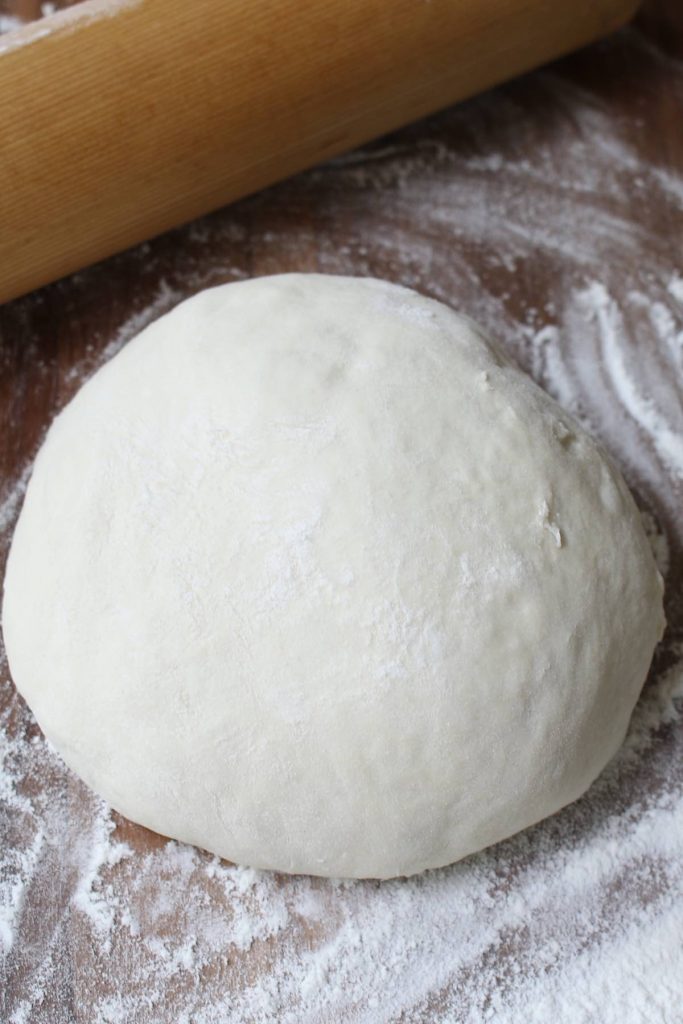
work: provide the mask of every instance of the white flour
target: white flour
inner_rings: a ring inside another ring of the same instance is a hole
[[[23,23],[20,19],[11,15],[1,14],[0,12],[0,34],[4,34],[20,27]]]
[[[142,0],[89,0],[89,2],[79,2],[70,7],[64,7],[60,11],[55,3],[41,3],[40,13],[44,17],[58,13],[58,17],[45,22],[25,22],[16,17],[5,15],[0,16],[0,35],[4,36],[0,41],[0,55],[7,52],[32,44],[57,32],[71,32],[91,22],[114,16],[122,9],[137,6]],[[9,34],[12,29],[19,28],[25,25],[30,26],[22,35]]]
[[[3,767],[0,777],[0,935],[11,996],[0,1017],[9,1024],[70,1024],[74,1020],[112,1024],[429,1024],[642,1024],[681,1024],[683,1013],[683,730],[676,708],[683,696],[683,616],[679,595],[669,592],[670,629],[620,755],[581,801],[531,830],[456,866],[406,881],[349,883],[286,878],[228,866],[205,854],[128,828],[69,774],[41,738],[23,705],[8,698],[0,739]],[[63,371],[66,393],[150,320],[187,292],[229,278],[292,268],[386,275],[460,307],[490,328],[546,388],[601,438],[639,493],[653,549],[664,575],[681,568],[683,448],[683,261],[659,229],[651,199],[683,219],[683,178],[640,160],[605,101],[552,70],[457,108],[390,142],[340,159],[283,187],[286,203],[275,192],[190,226],[176,242],[186,253],[180,290],[159,279],[156,299],[93,349],[90,361]],[[644,78],[666,66],[668,89],[683,103],[683,68],[630,32],[623,37]],[[0,498],[0,544],[7,546],[29,469]],[[528,302],[527,266],[547,270],[534,303]],[[131,257],[152,273],[154,245]],[[534,115],[523,101],[533,88]],[[315,263],[301,264],[310,247]]]

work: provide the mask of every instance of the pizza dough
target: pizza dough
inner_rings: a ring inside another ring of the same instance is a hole
[[[56,420],[36,461],[7,568],[2,622],[12,673],[45,733],[76,772],[123,814],[153,829],[247,865],[320,875],[387,877],[447,864],[530,825],[580,796],[619,747],[663,626],[662,585],[634,504],[620,475],[593,441],[473,324],[440,304],[379,280],[285,274],[203,291],[153,324],[92,378]]]

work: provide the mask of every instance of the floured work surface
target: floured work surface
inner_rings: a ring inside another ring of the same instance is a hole
[[[201,287],[255,275],[294,270],[377,275],[416,288],[474,316],[608,448],[637,495],[667,586],[668,629],[621,754],[581,801],[542,824],[454,867],[406,881],[345,883],[258,874],[162,839],[117,818],[66,770],[47,746],[1,665],[0,884],[0,1019],[4,1022],[176,1022],[180,1024],[446,1022],[678,1022],[683,1012],[683,704],[683,134],[683,22],[677,0],[651,7],[640,27],[232,207],[0,309],[0,549],[4,560],[31,463],[49,422],[89,374],[149,321]],[[11,25],[6,3],[0,27]]]

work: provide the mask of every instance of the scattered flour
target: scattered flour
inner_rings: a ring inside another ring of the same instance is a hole
[[[40,6],[41,19],[36,22],[24,20],[4,14],[0,19],[0,36],[6,36],[0,39],[0,54],[25,47],[58,32],[73,32],[89,23],[114,16],[123,9],[137,6],[143,0],[100,0],[90,3],[76,3],[58,10],[57,4],[45,3]],[[11,30],[26,25],[26,31],[20,34],[12,34]],[[60,16],[43,22],[42,18],[56,13]]]
[[[577,304],[587,321],[595,324],[598,330],[604,371],[609,377],[611,389],[623,408],[642,429],[651,440],[662,459],[673,474],[683,479],[683,434],[680,423],[670,424],[658,401],[649,395],[644,394],[638,382],[638,366],[629,367],[624,343],[625,329],[622,316],[617,304],[601,283],[594,282],[577,295]],[[653,324],[659,335],[665,343],[673,332],[673,320],[661,304],[653,304],[650,308]]]
[[[521,835],[447,869],[404,881],[346,882],[278,876],[229,865],[197,850],[153,836],[117,817],[64,768],[11,688],[5,662],[0,663],[0,1020],[9,1024],[160,1024],[482,1024],[679,1024],[683,1019],[683,608],[679,591],[683,566],[681,360],[683,337],[683,266],[662,240],[654,210],[660,204],[679,217],[683,179],[640,160],[606,98],[566,76],[559,65],[449,111],[385,142],[340,158],[272,191],[193,224],[177,235],[172,273],[153,242],[122,258],[154,282],[150,300],[94,344],[85,362],[64,367],[60,402],[148,322],[195,289],[252,273],[305,269],[387,276],[459,307],[481,321],[558,400],[603,440],[636,490],[655,555],[667,582],[669,628],[621,752],[582,800]],[[632,30],[607,45],[635,69],[632,87],[665,69],[670,93],[683,103],[683,64],[664,56]],[[14,483],[0,494],[0,552],[6,551],[31,467],[19,467]],[[95,271],[73,277],[66,287],[94,291]],[[538,284],[531,304],[527,274]]]
[[[14,16],[0,13],[0,35],[7,33],[19,27],[25,23],[22,20]]]

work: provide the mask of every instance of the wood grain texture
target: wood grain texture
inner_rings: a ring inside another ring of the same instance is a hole
[[[21,98],[7,106],[0,130],[3,158],[0,164],[0,301],[11,298],[226,203],[572,49],[613,29],[633,12],[635,0],[480,0],[476,3],[454,3],[450,0],[323,0],[305,5],[296,0],[194,0],[131,0],[115,5],[109,0],[92,0],[51,18],[48,25],[29,26],[0,44],[0,96]]]
[[[683,22],[680,0],[651,0],[634,26],[571,57],[380,140],[369,148],[308,172],[0,307],[0,572],[21,498],[21,481],[51,421],[93,369],[142,324],[202,287],[255,275],[294,270],[376,275],[415,287],[479,318],[541,383],[547,383],[542,355],[548,346],[576,373],[574,402],[624,471],[639,503],[663,526],[668,542],[667,637],[657,657],[643,698],[656,691],[683,640],[683,492],[680,478],[663,466],[647,432],[623,405],[612,380],[596,398],[596,386],[607,375],[603,350],[588,337],[595,325],[577,302],[591,285],[609,290],[618,346],[640,370],[634,383],[681,434],[682,372],[667,361],[683,333],[683,312],[667,289],[683,278]],[[4,660],[0,664],[0,726],[17,792],[34,807],[31,815],[0,799],[0,850],[8,866],[15,851],[19,866],[38,826],[46,837],[37,866],[26,874],[15,945],[0,966],[0,1021],[22,1012],[30,1024],[219,1020],[200,1008],[239,995],[260,977],[274,975],[289,943],[298,955],[327,938],[327,920],[205,955],[201,972],[167,976],[145,943],[153,939],[175,953],[191,930],[182,903],[205,902],[227,918],[239,895],[218,892],[202,854],[191,878],[169,861],[155,890],[144,865],[164,848],[164,840],[114,815],[115,837],[134,851],[127,861],[106,868],[96,890],[105,910],[110,896],[113,925],[105,940],[76,902],[82,877],[81,844],[95,827],[99,811],[89,791],[44,750],[36,724],[12,686]],[[540,849],[558,850],[558,861],[608,823],[639,813],[666,779],[666,798],[683,788],[683,727],[680,719],[662,724],[651,746],[598,797],[590,794],[551,822],[493,850],[491,901],[502,905]],[[383,1011],[383,991],[373,1024],[426,1024],[477,1020],[464,975],[450,976],[427,1000],[398,1014]],[[651,906],[670,883],[661,857],[648,858],[647,841],[636,863],[599,895],[606,907],[620,901]],[[517,957],[526,939],[492,931],[494,939],[470,966],[470,975],[501,982],[533,969],[535,950]],[[566,907],[537,905],[525,931],[547,915],[560,962],[566,954]],[[609,931],[609,918],[590,918],[596,900],[590,893],[581,909],[599,936]],[[174,894],[171,910],[157,923],[151,914],[166,890]],[[320,886],[329,921],[339,914],[339,896]],[[300,1017],[302,1024],[354,1019],[331,1013]],[[138,914],[140,933],[134,935],[122,925],[124,909]],[[53,168],[35,167],[49,190]],[[222,1020],[250,1024],[253,1017],[226,1014]],[[25,123],[15,107],[11,120],[18,134]],[[289,880],[275,879],[274,890],[289,893]],[[5,0],[0,10],[13,14],[21,5]],[[124,1000],[118,1018],[104,1011]],[[369,901],[375,892],[370,885],[360,890]],[[620,1024],[641,1024],[635,1013]],[[43,87],[31,80],[26,92]]]

